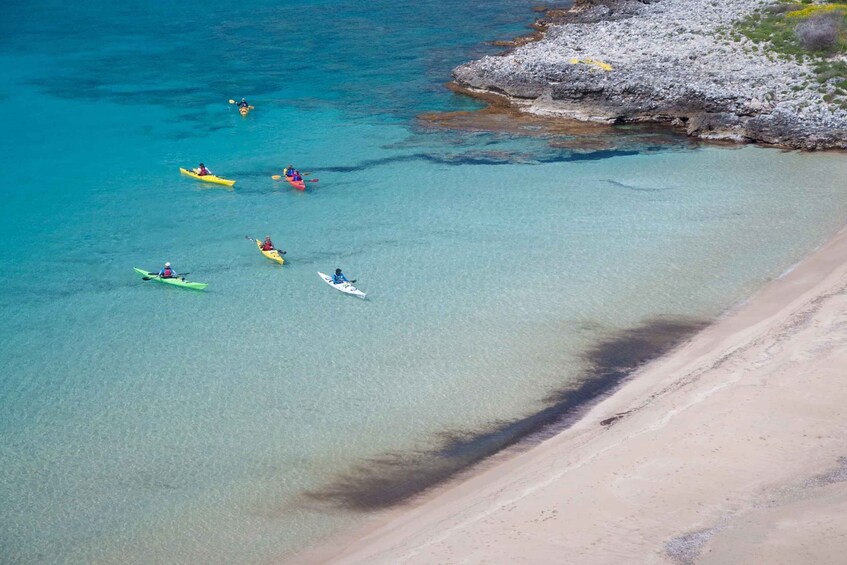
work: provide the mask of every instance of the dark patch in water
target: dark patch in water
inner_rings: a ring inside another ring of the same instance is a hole
[[[635,191],[644,192],[658,192],[662,191],[671,190],[669,188],[647,187],[639,187],[631,185],[610,179],[604,179],[607,183],[613,186],[624,188]]]
[[[422,159],[421,154],[412,154],[410,155],[401,155],[376,159],[365,160],[353,165],[346,165],[313,167],[321,171],[345,173],[361,171],[374,167],[399,162],[418,161]]]
[[[601,160],[617,157],[637,155],[641,153],[636,150],[600,150],[580,153],[558,152],[542,155],[501,151],[478,151],[454,154],[446,153],[416,153],[361,161],[353,165],[319,166],[314,168],[321,171],[345,173],[363,171],[378,166],[401,162],[420,161],[453,166],[466,165],[488,165],[535,164]]]
[[[74,99],[94,103],[105,101],[122,105],[135,105],[139,104],[183,106],[189,107],[208,97],[207,89],[193,86],[179,87],[146,87],[143,83],[135,89],[118,89],[111,86],[118,82],[118,78],[109,79],[101,74],[90,76],[83,75],[65,76],[58,75],[30,80],[29,84],[39,89],[46,94],[57,98]]]
[[[562,388],[545,399],[546,407],[532,415],[514,420],[494,423],[489,429],[470,431],[448,431],[441,434],[438,447],[431,450],[406,453],[388,453],[362,461],[321,488],[306,493],[307,500],[354,510],[374,510],[398,504],[418,495],[432,487],[456,476],[464,470],[488,457],[525,439],[537,442],[558,432],[574,423],[591,404],[614,391],[636,369],[648,361],[663,354],[705,326],[702,320],[657,318],[647,321],[636,327],[621,331],[600,340],[584,354],[587,368],[583,379]]]

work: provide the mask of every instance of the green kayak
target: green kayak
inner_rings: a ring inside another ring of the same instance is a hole
[[[203,290],[208,286],[207,283],[192,282],[186,281],[182,278],[162,278],[157,273],[153,273],[137,268],[133,268],[137,273],[143,277],[147,277],[151,280],[180,287],[198,290]]]

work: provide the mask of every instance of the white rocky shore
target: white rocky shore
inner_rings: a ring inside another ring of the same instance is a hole
[[[744,38],[731,42],[725,33],[733,23],[777,0],[659,0],[648,4],[635,0],[578,1],[558,23],[552,18],[541,40],[518,47],[505,55],[485,57],[454,69],[454,83],[471,94],[502,93],[515,105],[533,113],[613,123],[662,122],[684,127],[690,136],[742,142],[752,141],[802,149],[847,148],[847,110],[825,101],[810,65],[778,56]],[[604,70],[599,62],[608,63],[612,70]]]

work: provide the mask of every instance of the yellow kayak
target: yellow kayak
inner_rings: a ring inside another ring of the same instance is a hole
[[[284,264],[284,259],[280,254],[278,250],[274,249],[275,250],[265,251],[262,247],[262,243],[259,239],[255,240],[255,241],[261,253],[267,258],[280,264]]]
[[[243,116],[247,116],[247,115],[249,112],[249,107],[240,107],[239,109],[239,113]]]
[[[221,178],[214,175],[205,175],[201,176],[192,171],[180,167],[180,172],[183,174],[198,180],[211,183],[223,185],[231,187],[235,184],[236,180],[230,180]]]

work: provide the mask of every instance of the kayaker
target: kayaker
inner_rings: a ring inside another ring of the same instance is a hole
[[[170,262],[166,262],[164,267],[159,273],[159,278],[175,278],[177,275],[171,267]]]
[[[333,284],[341,284],[346,282],[355,283],[357,280],[348,281],[348,280],[340,268],[336,268],[334,276],[333,274],[332,279]]]
[[[298,182],[302,181],[302,177],[300,173],[298,173],[300,172],[295,170],[292,176],[292,180],[296,182]]]
[[[242,97],[241,101],[236,105],[241,108],[247,108],[250,106],[249,105],[244,97]]]
[[[271,240],[269,235],[267,235],[264,240],[262,244],[262,249],[265,251],[270,251],[275,249],[275,248]]]
[[[211,171],[207,169],[203,163],[200,163],[198,168],[194,171],[198,176],[202,176],[211,175]]]
[[[288,167],[287,167],[283,170],[284,176],[289,177],[293,177],[295,171],[292,164],[291,166],[289,163]]]

